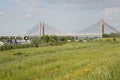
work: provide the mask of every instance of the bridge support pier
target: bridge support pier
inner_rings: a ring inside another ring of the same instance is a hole
[[[38,32],[39,38],[42,38],[40,37],[45,35],[45,31],[44,22],[43,23],[39,22],[38,28],[39,26],[38,30],[39,28]]]
[[[38,35],[40,39],[41,37],[41,23],[40,21],[38,27],[39,31],[38,29]]]
[[[45,34],[45,30],[44,21],[42,27],[42,33],[43,31],[42,35],[44,36]]]
[[[104,20],[102,18],[100,21],[100,30],[101,34],[100,32],[100,37],[102,38],[104,34]]]

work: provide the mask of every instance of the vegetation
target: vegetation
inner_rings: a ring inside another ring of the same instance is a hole
[[[15,37],[20,40],[22,40],[22,38],[21,37],[11,36],[8,36],[4,37],[0,37],[0,41],[12,41],[10,40],[15,39]]]
[[[33,45],[29,44],[11,44],[13,45],[7,44],[9,45],[6,44],[0,47],[0,51],[8,50],[21,48],[26,48],[33,47]]]
[[[32,41],[31,42],[30,44],[18,44],[14,42],[12,42],[12,38],[13,40],[14,38],[13,36],[11,39],[7,37],[3,38],[0,39],[2,39],[1,42],[2,40],[7,42],[6,43],[6,44],[0,47],[0,51],[7,50],[15,49],[22,48],[35,47],[49,46],[61,45],[62,44],[66,43],[68,39],[72,41],[73,41],[73,38],[68,36],[67,37],[59,36],[60,37],[56,36],[50,36],[46,35],[40,38],[41,37],[32,37],[28,38]],[[7,40],[4,40],[5,38]]]
[[[119,80],[120,78],[120,63],[119,65],[120,59],[120,43],[117,39],[117,41],[113,41],[112,39],[109,41],[108,41],[104,39],[100,41],[92,41],[84,43],[85,42],[71,42],[63,45],[57,46],[50,46],[34,48],[16,49],[4,51],[0,51],[0,80]]]
[[[120,34],[114,33],[110,33],[112,34],[104,34],[103,37],[108,38],[120,38]]]

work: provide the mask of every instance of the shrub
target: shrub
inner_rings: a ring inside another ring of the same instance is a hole
[[[12,45],[4,45],[0,47],[0,51],[7,50],[8,50],[12,49]]]
[[[50,39],[52,42],[56,42],[60,40],[59,39],[57,36],[51,36]]]
[[[40,43],[40,41],[39,37],[36,37],[32,39],[31,43],[34,47],[38,47]]]
[[[44,35],[46,36],[43,36],[43,40],[46,44],[47,43],[51,40],[50,39],[48,35]]]
[[[18,55],[18,56],[22,55],[22,52],[17,52],[12,55]]]
[[[12,44],[10,45],[4,45],[0,47],[0,51],[9,50],[14,49],[23,48],[34,47],[30,44]]]
[[[106,41],[111,41],[111,39],[106,39]]]
[[[113,41],[116,41],[116,38],[113,38]]]

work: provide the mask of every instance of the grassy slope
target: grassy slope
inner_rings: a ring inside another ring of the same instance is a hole
[[[89,42],[85,43],[70,43],[60,46],[54,46],[35,48],[17,49],[13,50],[3,51],[0,52],[0,80],[116,80],[120,79],[120,43],[110,42]],[[20,55],[13,55],[15,54],[19,54],[20,52]]]

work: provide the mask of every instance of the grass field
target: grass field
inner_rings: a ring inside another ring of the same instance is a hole
[[[110,41],[100,41],[96,42],[95,41],[91,42],[84,43],[80,42],[74,42],[68,43],[64,45],[58,46],[52,46],[35,48],[17,49],[4,51],[0,51],[0,80],[120,80],[120,42]]]

